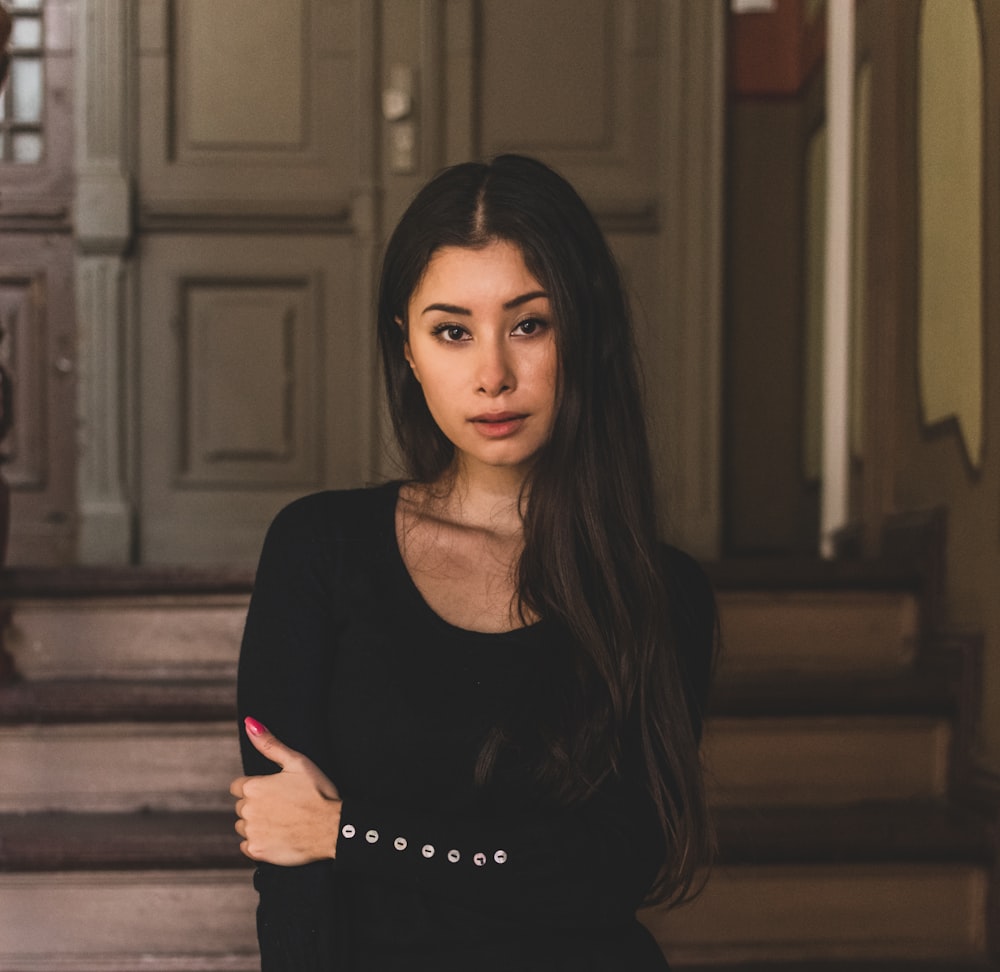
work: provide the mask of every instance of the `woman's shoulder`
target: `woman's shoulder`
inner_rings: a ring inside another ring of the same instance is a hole
[[[275,515],[266,532],[262,556],[271,559],[307,557],[326,559],[351,546],[365,546],[387,533],[392,526],[398,483],[387,483],[378,486],[344,490],[328,490],[305,495],[290,502]]]
[[[715,612],[715,600],[713,587],[703,567],[694,557],[679,548],[666,543],[659,543],[659,550],[661,565],[671,600],[679,599],[696,611]]]
[[[678,548],[665,544],[660,544],[660,554],[672,625],[682,664],[699,707],[703,712],[714,671],[719,647],[719,633],[718,614],[714,589],[705,571],[696,559]]]
[[[271,525],[271,532],[322,531],[332,526],[351,532],[352,528],[365,527],[394,507],[400,484],[396,482],[388,482],[383,484],[353,489],[319,491],[295,499],[282,508],[275,516]]]

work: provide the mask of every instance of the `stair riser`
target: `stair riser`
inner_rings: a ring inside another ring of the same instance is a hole
[[[845,717],[839,718],[714,719],[708,722],[703,749],[707,783],[712,801],[720,805],[809,805],[940,796],[945,793],[951,732],[944,720],[909,717]]]
[[[90,811],[125,811],[153,808],[173,810],[220,810],[233,806],[227,790],[232,779],[241,773],[235,724],[229,723],[208,724],[104,724],[69,726],[24,727],[0,730],[0,812],[26,812],[47,810]]]
[[[256,892],[252,888],[250,870],[233,871],[99,872],[0,876],[0,972],[134,972],[139,968],[178,972],[240,972],[259,969],[255,933]]]
[[[228,809],[227,785],[240,771],[235,724],[225,722],[204,724],[138,723],[0,727],[0,812],[25,812],[45,810],[122,811],[147,807],[169,809]],[[719,805],[784,804],[813,805],[820,803],[935,796],[944,793],[949,733],[946,724],[937,720],[847,718],[839,719],[717,719],[709,722],[704,747],[711,801]]]
[[[703,894],[691,905],[672,912],[649,910],[641,915],[673,962],[684,963],[815,960],[966,959],[981,955],[985,945],[985,899],[987,883],[985,872],[970,866],[861,865],[817,867],[749,867],[716,869]]]
[[[20,675],[31,680],[66,678],[193,678],[234,677],[248,600],[245,596],[222,596],[137,598],[114,600],[67,599],[60,601],[27,601],[14,604],[12,621],[4,636],[4,643]]]
[[[915,599],[909,594],[874,592],[826,592],[720,592],[719,603],[724,648],[722,666],[727,674],[768,671],[802,673],[882,672],[900,670],[913,661],[919,616]]]

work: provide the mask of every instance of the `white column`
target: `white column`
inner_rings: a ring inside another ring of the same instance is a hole
[[[822,483],[820,537],[820,554],[825,557],[833,556],[836,533],[849,522],[849,481],[851,245],[854,65],[854,0],[828,0],[828,49],[827,100],[828,138],[827,226],[824,309],[822,456]]]
[[[78,414],[78,446],[79,560],[83,563],[128,563],[132,542],[132,510],[129,487],[127,433],[129,427],[127,347],[128,265],[125,256],[133,239],[128,149],[130,0],[80,0],[75,95],[77,192],[75,213],[77,318],[79,335]]]

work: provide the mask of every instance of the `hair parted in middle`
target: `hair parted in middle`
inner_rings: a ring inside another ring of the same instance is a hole
[[[619,773],[625,732],[640,733],[648,787],[656,805],[670,854],[650,898],[679,900],[689,893],[697,866],[710,856],[711,843],[696,738],[689,711],[693,703],[678,656],[658,542],[652,468],[631,319],[618,268],[597,222],[572,186],[547,165],[521,155],[501,155],[487,163],[467,162],[443,170],[416,195],[389,240],[383,262],[377,308],[378,339],[392,425],[410,477],[428,485],[448,476],[455,450],[434,421],[404,355],[409,301],[435,253],[445,247],[479,248],[500,241],[515,244],[550,300],[558,358],[556,411],[549,440],[533,461],[522,499],[525,543],[516,571],[520,609],[563,625],[577,647],[576,690],[553,707],[549,724],[539,727],[540,755],[534,772],[557,798],[569,804],[588,800],[602,780]],[[501,726],[483,749],[477,773],[484,782],[506,734]]]

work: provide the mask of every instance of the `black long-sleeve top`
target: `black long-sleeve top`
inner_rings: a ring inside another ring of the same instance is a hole
[[[580,807],[562,808],[546,798],[518,760],[516,746],[501,751],[489,784],[475,785],[472,772],[484,740],[493,726],[530,727],[552,681],[567,670],[571,648],[566,633],[546,621],[503,633],[477,633],[445,623],[424,601],[403,564],[394,531],[398,483],[373,489],[315,494],[295,502],[278,514],[265,540],[244,634],[239,669],[239,716],[259,719],[284,743],[308,756],[337,785],[343,801],[336,859],[298,867],[259,864],[254,880],[259,893],[258,932],[264,972],[393,972],[397,970],[604,970],[650,972],[667,968],[659,949],[634,916],[662,863],[665,842],[640,772],[616,778]],[[704,576],[687,556],[669,550],[666,560],[696,731],[708,684],[714,633],[714,601]],[[250,776],[277,771],[240,733],[244,766]]]

